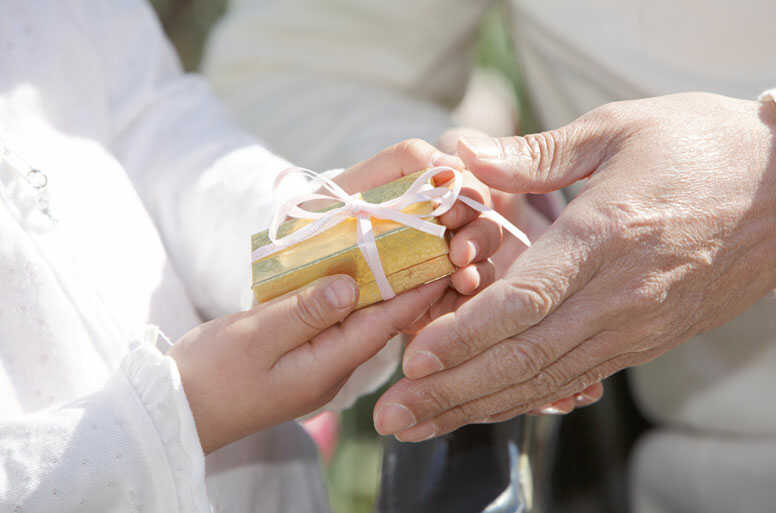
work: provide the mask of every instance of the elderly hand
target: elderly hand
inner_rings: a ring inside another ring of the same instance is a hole
[[[423,318],[412,327],[417,331],[434,319],[455,310],[468,300],[470,295],[482,289],[484,283],[490,283],[494,276],[501,279],[514,261],[527,247],[515,237],[506,236],[487,262],[475,242],[468,240],[467,235],[477,231],[471,227],[455,234],[451,241],[451,261],[461,269],[453,276],[452,284],[454,288],[448,291],[443,298],[432,306]],[[526,194],[512,194],[488,187],[472,176],[470,172],[465,172],[468,188],[463,192],[474,198],[484,198],[486,203],[523,231],[532,240],[539,238],[547,229],[563,208],[564,200],[559,192],[533,196],[530,200]],[[603,394],[603,388],[599,382],[581,392],[527,412],[531,414],[566,414],[579,407],[589,406],[600,400]],[[436,147],[445,152],[455,152],[460,140],[465,137],[486,137],[484,133],[475,129],[457,128],[446,131],[439,139]],[[460,222],[473,220],[477,214],[463,204],[457,204],[454,211],[442,217],[440,221],[451,229],[458,229]],[[436,365],[433,356],[424,364]],[[479,223],[491,223],[485,219]]]
[[[386,392],[376,406],[376,426],[381,433],[395,433],[400,440],[417,441],[447,433],[466,423],[507,419],[541,405],[577,393],[619,370],[647,362],[694,335],[728,321],[776,286],[776,106],[704,94],[686,94],[605,105],[558,130],[521,138],[474,138],[462,140],[458,151],[469,169],[486,184],[505,191],[543,193],[589,177],[585,188],[544,235],[512,264],[504,276],[455,311],[435,320],[418,334],[404,355],[405,378]]]

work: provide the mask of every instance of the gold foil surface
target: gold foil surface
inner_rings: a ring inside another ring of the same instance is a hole
[[[252,288],[258,302],[264,302],[297,289],[321,277],[339,274],[348,274],[356,280],[360,290],[357,308],[362,308],[381,300],[375,280],[357,244],[356,220],[353,218],[307,240],[253,263],[252,267],[253,281]],[[452,273],[454,268],[447,255],[449,251],[447,240],[404,226],[398,223],[372,218],[373,229],[383,268],[390,284],[397,294]],[[406,191],[422,171],[362,193],[362,198],[369,203],[380,203],[399,196]],[[279,237],[292,233],[310,222],[305,220],[291,220],[282,224],[279,230]],[[429,214],[434,208],[429,201],[407,207],[404,212],[414,214]],[[264,231],[252,237],[252,251],[269,243],[268,232]]]

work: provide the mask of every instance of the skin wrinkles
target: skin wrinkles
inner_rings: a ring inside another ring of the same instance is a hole
[[[464,424],[508,413],[518,415],[547,402],[559,401],[626,367],[643,364],[701,332],[725,323],[776,287],[776,229],[776,107],[699,92],[611,104],[551,133],[523,138],[466,138],[459,143],[459,155],[473,174],[499,193],[540,192],[562,187],[590,175],[581,193],[531,248],[515,256],[504,277],[469,300],[460,319],[476,325],[462,328],[448,315],[437,318],[415,336],[406,352],[429,351],[455,369],[409,376],[413,383],[399,382],[378,401],[374,417],[379,421],[383,400],[401,404],[413,411],[419,424],[411,428],[377,422],[378,430],[412,442],[414,432],[430,422],[437,437]],[[464,361],[449,345],[451,338],[480,352]],[[569,337],[559,337],[556,326],[573,323]],[[435,396],[437,405],[429,408],[415,399]],[[492,325],[481,332],[477,319],[484,318]]]

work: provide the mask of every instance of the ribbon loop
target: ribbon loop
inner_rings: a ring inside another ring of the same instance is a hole
[[[492,209],[461,194],[462,180],[460,171],[450,167],[442,166],[429,169],[421,174],[402,195],[378,204],[370,203],[361,199],[359,194],[350,195],[336,183],[327,177],[303,168],[289,168],[280,173],[274,182],[274,191],[278,190],[282,182],[291,175],[303,175],[320,188],[319,192],[296,196],[275,207],[268,231],[270,243],[253,251],[252,258],[254,262],[295,245],[326,231],[351,218],[357,218],[357,243],[366,262],[374,277],[382,298],[386,300],[395,296],[382,266],[373,230],[372,218],[392,221],[440,238],[444,236],[446,228],[427,219],[440,216],[451,209],[458,200],[493,220],[529,247],[531,243],[526,235],[505,218]],[[278,237],[278,230],[287,217],[310,220],[311,223],[284,237]],[[300,205],[312,200],[331,200],[343,205],[321,212],[310,211]],[[436,205],[432,212],[427,214],[409,214],[402,211],[411,205],[429,201]],[[449,186],[434,187],[430,182],[433,177],[444,172],[452,172],[453,178]]]

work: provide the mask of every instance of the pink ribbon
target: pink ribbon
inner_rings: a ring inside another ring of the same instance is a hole
[[[401,196],[378,204],[369,203],[361,199],[358,194],[350,195],[329,178],[306,169],[290,168],[280,173],[275,181],[273,190],[277,191],[281,183],[291,175],[304,175],[327,192],[310,193],[294,197],[277,206],[274,210],[268,233],[271,243],[256,249],[252,254],[253,262],[260,260],[315,236],[353,217],[357,219],[357,241],[364,258],[374,277],[382,298],[386,300],[396,297],[383,268],[375,240],[371,218],[389,220],[438,237],[444,237],[446,227],[426,219],[440,216],[451,209],[456,201],[460,201],[496,222],[526,245],[530,247],[530,242],[525,234],[493,209],[460,194],[462,186],[462,175],[455,168],[439,166],[428,170],[421,174]],[[287,217],[312,221],[311,223],[288,235],[278,239],[278,229]],[[332,200],[341,202],[342,206],[322,212],[309,211],[299,205],[313,200]],[[401,211],[414,203],[433,201],[437,207],[430,213],[422,215],[405,213]],[[452,172],[454,176],[450,186],[433,187],[430,182],[433,177],[444,172]]]

